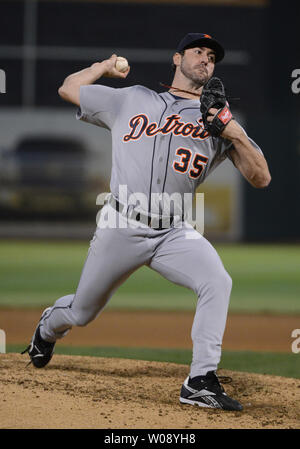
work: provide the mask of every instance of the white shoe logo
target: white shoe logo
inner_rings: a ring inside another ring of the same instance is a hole
[[[211,396],[216,394],[208,390],[203,389],[199,391],[190,396],[189,395],[189,399],[194,398],[206,396]]]

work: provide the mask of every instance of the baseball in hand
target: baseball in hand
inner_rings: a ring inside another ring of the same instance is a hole
[[[116,61],[115,68],[120,72],[126,72],[126,71],[128,68],[129,67],[127,59],[123,57],[118,56]]]

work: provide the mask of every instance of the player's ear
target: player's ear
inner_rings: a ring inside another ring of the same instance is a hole
[[[177,52],[173,55],[173,63],[176,67],[180,65],[182,57],[182,54],[181,54]]]

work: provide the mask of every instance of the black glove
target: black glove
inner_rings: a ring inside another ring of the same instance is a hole
[[[204,127],[212,136],[217,137],[221,134],[225,127],[233,117],[231,112],[226,98],[224,86],[222,82],[219,78],[213,77],[204,85],[202,93],[200,99],[200,112],[201,110],[204,126]],[[212,115],[208,111],[212,108],[219,109],[211,122],[207,122],[207,118]]]

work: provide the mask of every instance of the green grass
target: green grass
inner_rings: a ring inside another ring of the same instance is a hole
[[[249,351],[223,351],[219,369],[226,369],[236,371],[275,375],[300,379],[300,354],[270,353],[261,353]],[[162,349],[140,348],[97,347],[65,347],[58,344],[55,350],[56,354],[76,355],[102,357],[123,358],[153,361],[168,362],[190,365],[192,354],[191,350],[179,349]],[[7,345],[7,352],[21,352],[25,346],[17,345]]]
[[[17,307],[40,307],[46,305],[52,305],[57,298],[75,292],[88,249],[88,242],[56,242],[0,241],[0,306]],[[233,287],[230,306],[230,312],[247,312],[256,313],[260,312],[275,313],[300,314],[300,246],[277,245],[231,245],[216,245],[217,250],[227,270],[233,279]],[[110,301],[108,308],[122,308],[176,310],[194,310],[197,298],[193,292],[169,282],[147,267],[143,267],[136,272],[123,284]]]

